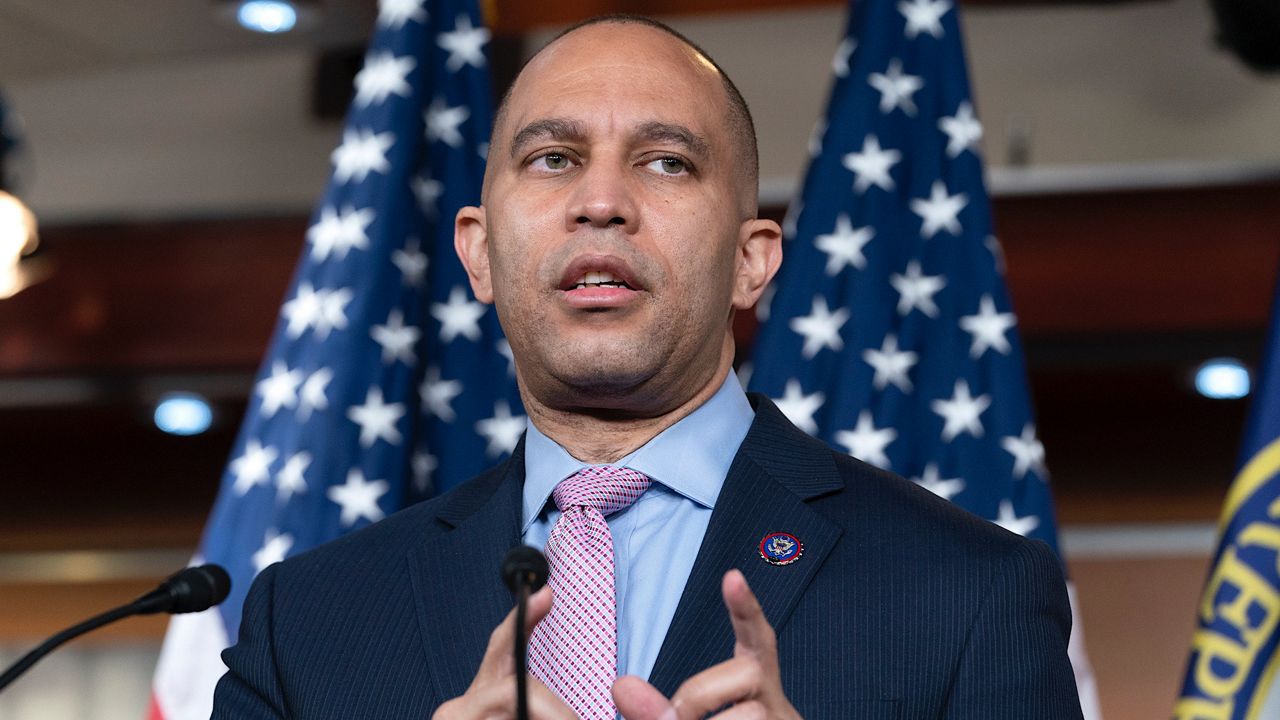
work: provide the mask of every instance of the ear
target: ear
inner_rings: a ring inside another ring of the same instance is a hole
[[[745,310],[753,306],[777,271],[782,260],[781,227],[772,220],[753,219],[745,221],[740,228],[738,265],[733,300],[734,309]]]
[[[460,209],[455,218],[455,252],[467,272],[474,295],[481,302],[488,304],[493,303],[493,288],[489,262],[487,228],[487,216],[484,207],[467,206]]]

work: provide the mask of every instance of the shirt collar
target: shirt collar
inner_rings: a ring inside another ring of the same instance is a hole
[[[733,459],[754,418],[754,412],[735,373],[731,369],[716,393],[701,406],[633,452],[613,464],[642,472],[656,482],[707,508],[713,508]],[[528,529],[541,513],[557,483],[588,465],[575,458],[529,422],[525,442],[525,482],[523,490],[522,532]]]

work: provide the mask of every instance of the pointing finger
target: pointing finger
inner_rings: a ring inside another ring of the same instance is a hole
[[[742,573],[736,569],[726,572],[722,582],[722,594],[729,613],[736,640],[735,655],[743,651],[753,652],[763,662],[770,665],[776,658],[776,636],[761,607]]]

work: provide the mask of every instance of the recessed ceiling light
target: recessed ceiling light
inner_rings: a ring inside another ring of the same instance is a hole
[[[1195,388],[1202,396],[1213,399],[1239,399],[1248,395],[1251,388],[1250,372],[1240,360],[1233,358],[1214,358],[1204,362],[1197,368],[1194,378]]]
[[[242,27],[256,32],[272,34],[288,32],[296,26],[298,21],[298,10],[294,3],[287,0],[245,0],[240,3],[236,13],[237,20]]]
[[[156,405],[153,416],[156,426],[162,431],[170,434],[187,436],[200,434],[208,430],[212,423],[213,417],[212,409],[206,399],[198,394],[178,392],[164,395]]]

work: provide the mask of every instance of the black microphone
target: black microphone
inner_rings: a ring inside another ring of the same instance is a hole
[[[169,577],[154,590],[125,605],[115,608],[55,634],[0,674],[0,691],[6,687],[46,655],[67,641],[112,622],[131,616],[164,612],[176,614],[202,611],[221,603],[230,593],[231,581],[227,571],[218,565],[208,564],[203,566],[186,568]]]
[[[530,546],[520,545],[511,549],[504,559],[501,570],[504,581],[513,594],[518,594],[522,583],[528,588],[530,593],[536,592],[546,583],[549,572],[547,560],[542,553]]]
[[[503,580],[517,599],[516,627],[513,648],[515,663],[517,720],[528,720],[527,691],[527,641],[525,630],[528,596],[545,585],[549,572],[549,567],[546,559],[541,552],[529,546],[519,545],[509,551],[504,559],[501,570]]]

